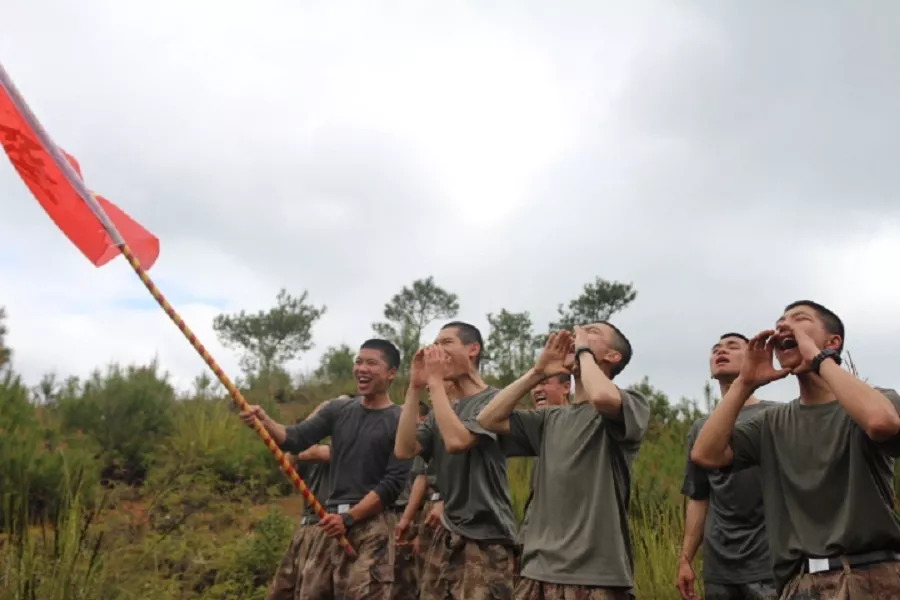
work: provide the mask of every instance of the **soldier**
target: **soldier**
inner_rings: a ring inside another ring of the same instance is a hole
[[[420,514],[428,489],[428,481],[425,461],[418,455],[413,462],[406,488],[395,504],[398,511],[402,513],[395,528],[394,536],[395,554],[397,563],[396,574],[397,587],[395,600],[416,600],[419,595],[419,572],[413,541],[417,534],[420,524]],[[419,423],[424,422],[429,412],[427,404],[420,404]]]
[[[834,312],[816,302],[805,300],[789,304],[773,329],[765,330],[750,340],[739,376],[700,430],[689,458],[706,469],[730,467],[733,472],[758,465],[776,584],[782,599],[883,599],[900,597],[900,520],[893,510],[893,459],[900,454],[900,398],[894,390],[873,388],[840,366],[845,336],[843,323]],[[742,423],[735,423],[743,407],[759,387],[793,374],[799,386],[799,397],[793,401],[767,408]],[[773,354],[781,367],[774,367]]]
[[[403,409],[395,450],[397,457],[408,458],[420,455],[434,467],[437,485],[442,497],[441,527],[436,528],[425,559],[420,595],[423,600],[505,600],[511,598],[515,565],[514,552],[515,523],[508,487],[506,456],[498,441],[497,436],[478,425],[475,417],[498,390],[485,384],[479,373],[483,342],[479,329],[459,321],[446,324],[439,333],[433,345],[420,350],[412,360],[410,384]],[[417,426],[416,419],[420,397],[427,387],[432,399],[432,411],[425,423]],[[452,402],[445,389],[446,380],[454,382],[462,398]]]
[[[514,594],[517,600],[569,599],[600,600],[632,599],[634,562],[628,522],[632,467],[649,424],[650,405],[640,393],[618,387],[613,381],[631,360],[632,346],[620,330],[606,321],[575,328],[574,344],[570,332],[552,333],[534,367],[499,393],[478,416],[479,425],[501,435],[510,455],[536,455],[533,500],[523,538],[522,571]],[[548,376],[570,371],[575,375],[575,396],[571,405],[541,409],[513,411],[517,402],[529,389]]]
[[[685,513],[685,527],[676,583],[683,600],[699,600],[694,589],[695,575],[691,564],[702,541],[705,600],[777,600],[777,593],[774,584],[762,502],[762,490],[758,469],[752,468],[734,473],[715,470],[706,472],[687,458],[682,491],[686,498]],[[749,339],[738,333],[725,333],[712,347],[708,364],[712,377],[718,381],[723,398],[740,372]],[[752,418],[760,411],[775,404],[750,396],[737,418],[739,423]],[[707,419],[703,418],[693,424],[688,436],[688,457],[698,432]]]
[[[547,376],[531,390],[531,396],[535,403],[535,407],[539,409],[555,406],[563,406],[568,405],[571,391],[571,374],[567,372]],[[523,518],[517,536],[517,556],[521,556],[524,537],[529,518],[529,514],[534,492],[534,481],[536,470],[533,464],[529,488],[529,495],[525,502]]]
[[[301,570],[309,554],[309,550],[316,536],[324,535],[321,529],[315,526],[320,522],[312,505],[307,504],[287,551],[278,568],[266,596],[266,600],[293,600],[302,580]],[[317,444],[294,456],[292,460],[293,466],[315,497],[321,502],[325,502],[330,494],[330,447],[326,444]],[[316,406],[307,419],[317,414],[327,401]],[[338,400],[351,399],[350,395],[337,396]]]
[[[325,437],[331,436],[331,465],[332,489],[325,506],[329,514],[318,524],[327,536],[321,536],[313,543],[301,573],[302,580],[298,595],[299,600],[354,599],[362,598],[390,600],[394,595],[394,563],[392,538],[396,514],[390,510],[407,479],[411,461],[398,459],[392,454],[401,407],[391,403],[388,392],[400,362],[399,351],[389,341],[373,339],[362,344],[354,366],[358,397],[347,400],[333,400],[308,420],[287,428],[271,419],[260,407],[255,406],[241,415],[249,425],[257,417],[283,451],[301,452]],[[350,558],[338,542],[345,534],[357,552],[357,557]]]

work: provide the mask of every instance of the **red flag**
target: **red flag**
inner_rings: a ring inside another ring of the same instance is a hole
[[[102,266],[118,255],[120,250],[101,222],[81,196],[75,186],[78,182],[70,181],[54,160],[50,151],[46,148],[5,86],[0,81],[0,142],[14,166],[30,190],[50,217],[77,248],[96,266]],[[145,269],[150,269],[159,255],[159,240],[115,205],[99,195],[95,195],[96,200],[106,213],[109,219]],[[81,172],[78,163],[71,155],[64,155],[81,178]]]

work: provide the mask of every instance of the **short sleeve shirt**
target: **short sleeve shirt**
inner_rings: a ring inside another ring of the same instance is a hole
[[[453,454],[448,452],[432,411],[418,429],[417,438],[422,448],[421,457],[434,469],[436,486],[444,503],[442,522],[448,530],[468,539],[512,544],[515,536],[515,522],[508,485],[507,459],[497,435],[482,428],[476,421],[478,414],[498,392],[497,388],[489,387],[474,395],[454,403],[454,410],[460,420],[477,438],[477,444],[465,452]]]
[[[799,571],[805,559],[882,550],[900,552],[900,521],[894,511],[893,470],[894,458],[900,455],[900,435],[881,443],[872,441],[837,401],[814,405],[803,404],[798,400],[770,407],[736,426],[731,441],[734,457],[731,469],[735,471],[754,466],[759,466],[776,583],[781,590]],[[893,389],[878,389],[899,411],[900,397]]]
[[[710,500],[704,528],[703,555],[703,573],[705,581],[722,584],[741,584],[772,580],[771,560],[763,507],[762,484],[758,468],[754,467],[738,471],[705,470],[691,461],[689,455],[700,429],[708,418],[704,417],[694,423],[688,435],[685,469],[682,494],[695,500]],[[738,415],[737,423],[742,423],[777,403],[761,401],[744,407]]]
[[[633,463],[648,427],[650,415],[649,403],[640,393],[621,389],[622,411],[620,420],[603,417],[589,402],[531,410],[514,411],[510,419],[510,437],[513,444],[530,450],[530,454],[536,456],[533,479],[534,488],[528,515],[528,523],[522,532],[522,576],[533,580],[564,585],[633,587],[634,565],[628,518]]]

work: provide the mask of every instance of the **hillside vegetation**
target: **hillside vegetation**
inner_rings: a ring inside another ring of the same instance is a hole
[[[303,505],[257,435],[241,424],[232,402],[207,375],[199,375],[191,392],[176,391],[159,365],[109,365],[85,379],[48,377],[29,390],[14,370],[15,349],[4,346],[5,320],[0,308],[0,600],[262,599]],[[326,309],[307,304],[307,295],[291,296],[282,290],[272,310],[219,316],[213,324],[221,340],[241,353],[243,372],[237,382],[249,402],[263,404],[274,417],[287,424],[307,415],[320,401],[354,390],[352,371],[355,349],[345,346],[327,348],[315,373],[290,377],[284,365],[312,347],[312,327]],[[672,584],[682,529],[682,500],[679,491],[685,454],[684,441],[690,423],[701,414],[695,401],[672,402],[645,379],[638,387],[652,402],[652,423],[635,465],[630,511],[638,598],[660,600],[678,597]],[[422,330],[434,321],[456,318],[459,300],[427,278],[403,289],[384,306],[384,321],[372,325],[375,332],[394,341],[407,359],[421,343]],[[489,315],[484,372],[489,382],[500,387],[530,366],[541,343],[527,312],[500,311]],[[637,295],[630,285],[596,279],[567,305],[559,305],[559,319],[549,327],[571,327],[572,323],[604,319],[627,306]],[[511,459],[509,482],[518,518],[527,497],[531,459]],[[402,402],[407,361],[392,390],[395,402]],[[712,403],[708,387],[703,409]]]

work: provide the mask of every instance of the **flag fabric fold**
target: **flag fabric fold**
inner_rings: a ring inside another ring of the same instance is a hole
[[[13,165],[29,189],[52,220],[76,247],[97,267],[104,265],[122,252],[81,194],[79,187],[85,193],[92,194],[84,185],[79,164],[73,157],[63,152],[80,181],[74,181],[54,160],[52,153],[41,141],[41,137],[29,123],[27,108],[18,105],[14,95],[0,79],[0,142]],[[157,237],[104,197],[94,194],[94,198],[145,269],[149,269],[158,258],[160,245]]]

